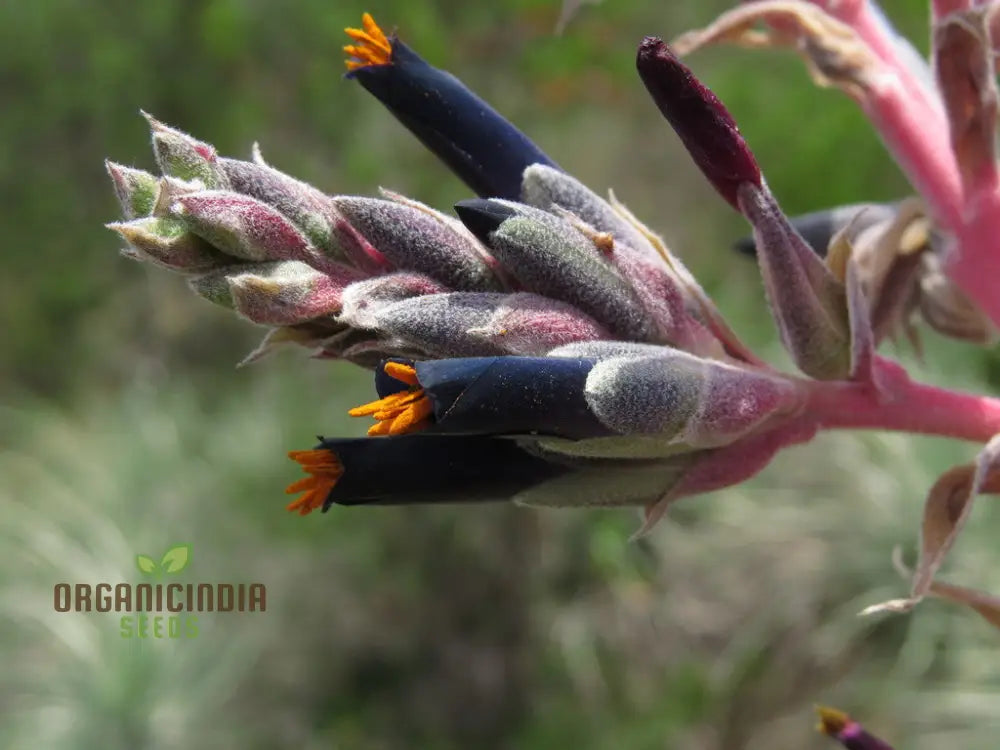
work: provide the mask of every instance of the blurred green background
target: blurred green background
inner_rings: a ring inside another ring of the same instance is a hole
[[[380,184],[442,208],[469,194],[361,88],[341,79],[343,30],[368,9],[432,62],[454,72],[525,130],[562,165],[600,192],[611,187],[682,255],[749,343],[781,362],[754,265],[727,249],[746,227],[698,176],[633,75],[634,46],[645,33],[669,37],[711,20],[724,4],[620,0],[583,8],[564,35],[556,37],[557,0],[503,0],[497,3],[216,0],[150,3],[47,0],[0,5],[0,220],[4,267],[0,279],[0,582],[0,746],[14,748],[697,748],[821,748],[829,745],[812,730],[812,703],[841,705],[904,748],[996,748],[1000,684],[995,635],[976,617],[931,600],[910,617],[862,621],[854,613],[906,589],[889,564],[896,543],[912,558],[922,497],[940,471],[973,455],[973,446],[895,435],[829,435],[780,456],[766,472],[739,488],[683,502],[647,539],[627,542],[639,522],[631,511],[540,511],[509,508],[341,509],[304,519],[284,513],[283,486],[298,473],[284,451],[311,445],[314,434],[362,434],[343,412],[371,393],[366,372],[287,351],[243,370],[233,368],[262,333],[190,294],[182,279],[118,257],[119,239],[101,226],[118,215],[101,159],[153,168],[142,109],[244,159],[256,140],[270,163],[331,193],[372,193]],[[835,92],[816,90],[793,55],[718,49],[699,53],[691,63],[735,113],[780,200],[791,214],[851,201],[900,198],[908,187],[853,104]],[[265,581],[269,593],[266,614],[203,616],[196,640],[123,641],[114,614],[56,614],[51,589],[57,581],[138,581],[133,558],[180,541],[194,545],[187,581]],[[984,502],[948,564],[946,576],[969,585],[1000,591],[997,510]],[[926,364],[900,352],[921,379],[983,390],[996,384],[989,355],[928,335]],[[885,10],[923,50],[927,34],[923,4],[894,0]]]

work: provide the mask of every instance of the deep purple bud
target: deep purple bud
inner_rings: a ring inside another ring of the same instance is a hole
[[[761,173],[753,155],[740,133],[736,123],[720,101],[677,57],[665,42],[655,37],[646,37],[640,45],[637,57],[637,69],[651,97],[677,134],[699,168],[716,189],[738,211],[736,196],[739,185],[746,182],[761,186]]]

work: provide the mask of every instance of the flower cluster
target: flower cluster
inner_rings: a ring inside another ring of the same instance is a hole
[[[271,329],[252,360],[285,340],[310,346],[316,354],[375,368],[378,400],[351,413],[375,418],[371,440],[325,440],[316,449],[291,453],[309,475],[288,489],[303,494],[289,507],[302,513],[339,504],[516,499],[531,505],[646,505],[651,523],[674,498],[738,482],[763,467],[778,448],[811,435],[812,427],[797,420],[807,399],[806,381],[776,373],[744,347],[679,259],[619,203],[603,199],[560,169],[521,133],[451,76],[431,67],[396,39],[388,40],[367,15],[364,29],[352,30],[350,74],[377,95],[482,197],[458,203],[455,218],[388,191],[380,197],[328,196],[263,163],[222,158],[212,147],[149,117],[160,176],[109,163],[127,221],[110,225],[129,242],[128,254],[188,275],[193,291]],[[738,130],[724,109],[659,40],[647,39],[637,58],[644,82],[694,153],[709,149],[699,163],[723,195],[751,220],[783,337],[804,372],[818,378],[845,378],[862,369],[871,352],[854,345],[843,284],[804,243],[778,208]]]
[[[979,493],[1000,491],[1000,400],[915,384],[901,367],[875,353],[880,340],[901,332],[916,343],[915,317],[947,335],[987,344],[1000,324],[996,235],[1000,230],[1000,170],[996,160],[995,3],[934,2],[934,71],[893,31],[872,2],[762,0],[742,5],[670,46],[650,36],[637,49],[637,70],[653,101],[718,194],[747,220],[754,236],[737,246],[756,257],[778,334],[800,373],[780,373],[745,347],[677,256],[610,194],[606,200],[569,175],[521,132],[453,76],[433,67],[396,37],[387,37],[367,13],[361,29],[349,29],[347,71],[479,196],[456,204],[453,216],[386,190],[378,197],[328,195],[267,165],[256,148],[250,162],[220,157],[212,146],[148,117],[160,176],[108,162],[125,221],[109,225],[129,243],[124,254],[184,274],[194,292],[270,329],[248,362],[287,342],[309,347],[317,357],[345,360],[374,370],[377,399],[350,412],[375,419],[366,439],[324,439],[312,449],[290,452],[307,474],[288,488],[298,513],[344,505],[513,500],[534,506],[644,506],[647,530],[675,499],[739,483],[766,466],[777,451],[832,428],[876,428],[935,434],[986,443],[977,460],[944,474],[926,499],[920,559],[912,576],[911,595],[869,609],[907,611],[928,594],[963,603],[1000,627],[1000,599],[934,579]],[[920,195],[892,204],[855,204],[790,219],[784,215],[735,123],[720,101],[676,56],[717,41],[795,48],[820,84],[842,88],[862,106]],[[823,709],[821,729],[850,747],[887,747],[842,713]]]
[[[739,483],[766,466],[778,450],[837,427],[897,429],[985,442],[1000,430],[1000,402],[914,383],[900,366],[875,354],[882,337],[910,328],[917,310],[938,331],[986,341],[999,317],[955,271],[950,249],[960,240],[974,248],[988,213],[989,149],[977,133],[991,113],[990,83],[973,76],[979,98],[944,95],[941,105],[909,71],[920,69],[867,3],[847,4],[859,11],[851,26],[820,5],[766,1],[745,5],[677,43],[685,51],[719,38],[797,46],[822,78],[846,88],[870,110],[923,196],[890,205],[857,204],[790,220],[784,215],[730,114],[662,40],[647,37],[637,50],[637,70],[653,101],[719,195],[747,219],[754,236],[740,247],[755,254],[778,333],[800,374],[780,373],[745,347],[677,255],[612,196],[604,199],[565,172],[515,127],[454,77],[431,66],[396,37],[388,38],[367,14],[361,29],[349,29],[348,74],[376,97],[478,195],[446,214],[387,190],[378,197],[328,195],[267,165],[256,148],[250,162],[220,157],[213,147],[149,117],[159,175],[111,163],[107,164],[126,219],[110,226],[128,242],[127,255],[184,274],[194,292],[270,329],[249,362],[285,342],[309,347],[318,358],[342,359],[374,370],[377,399],[350,412],[375,419],[367,439],[324,439],[312,449],[290,452],[307,475],[287,488],[299,513],[341,505],[513,500],[535,506],[644,506],[647,530],[675,499]],[[924,545],[911,597],[883,607],[905,610],[928,594],[950,597],[993,617],[1000,606],[933,581],[977,494],[999,486],[1000,451],[990,443],[976,464],[961,467],[928,498]],[[904,127],[924,105],[946,132],[950,121],[956,179],[975,197],[975,211],[952,211],[946,158]],[[987,17],[970,12],[943,26],[938,72],[943,84],[963,80],[954,66],[971,66],[984,37],[960,31]],[[896,86],[886,84],[886,70],[897,72]]]

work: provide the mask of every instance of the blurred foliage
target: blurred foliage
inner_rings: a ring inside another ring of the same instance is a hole
[[[939,471],[972,455],[968,446],[901,436],[830,436],[781,456],[772,468],[744,487],[684,503],[648,538],[631,545],[632,513],[540,512],[510,508],[346,509],[304,519],[282,513],[281,488],[294,472],[282,454],[311,443],[314,432],[360,434],[342,413],[370,392],[366,373],[289,352],[245,370],[232,369],[260,332],[189,295],[182,280],[118,258],[115,237],[100,226],[118,214],[100,159],[148,167],[152,162],[140,107],[233,155],[245,155],[256,139],[273,164],[332,193],[370,193],[381,184],[443,208],[468,194],[362,90],[340,79],[342,31],[368,9],[437,65],[450,69],[529,133],[561,164],[599,191],[610,186],[680,252],[749,342],[780,361],[754,267],[726,249],[746,228],[699,177],[633,76],[633,46],[643,34],[671,35],[709,21],[724,4],[617,1],[583,9],[561,38],[551,33],[560,8],[553,0],[417,3],[385,0],[366,7],[305,0],[291,4],[241,0],[145,3],[52,1],[0,4],[0,192],[5,271],[0,277],[0,410],[0,513],[3,517],[0,746],[21,748],[339,747],[346,748],[758,748],[823,746],[811,729],[811,703],[840,704],[904,748],[995,748],[997,690],[993,634],[971,616],[930,601],[910,617],[876,622],[853,617],[862,606],[904,591],[888,563],[891,547],[903,541],[912,554],[921,498]],[[905,195],[908,187],[851,101],[815,88],[792,55],[721,49],[701,53],[691,62],[734,113],[788,211]],[[54,581],[131,580],[134,553],[191,541],[198,579],[266,581],[270,606],[261,617],[207,616],[197,641],[122,642],[113,615],[56,615],[50,603]],[[1000,590],[995,554],[998,514],[980,507],[951,564],[962,582]],[[922,378],[982,389],[981,368],[997,379],[995,361],[957,344],[932,340]],[[912,39],[925,40],[924,8],[898,0],[885,8]]]

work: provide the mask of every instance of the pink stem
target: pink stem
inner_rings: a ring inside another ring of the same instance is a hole
[[[814,423],[821,429],[849,428],[858,429],[877,429],[943,436],[983,443],[1000,432],[1000,399],[949,390],[897,377],[888,394],[880,394],[871,384],[812,381],[811,395],[802,419]]]
[[[1000,235],[1000,190],[996,165],[991,164],[965,186],[951,144],[950,126],[940,97],[912,72],[901,57],[891,29],[866,0],[817,0],[827,11],[852,27],[894,75],[875,87],[869,99],[861,103],[913,185],[925,199],[932,214],[941,226],[950,231],[955,241],[947,267],[948,274],[971,299],[1000,327],[1000,300],[996,280],[1000,278],[1000,253],[997,249],[997,239]],[[964,10],[973,4],[968,0],[933,0],[932,13],[935,21],[953,12]]]
[[[916,190],[923,196],[932,214],[943,226],[956,230],[962,227],[962,187],[958,168],[951,149],[948,127],[942,116],[923,107],[920,101],[909,97],[907,91],[896,82],[889,80],[880,84],[862,104],[864,111],[872,121],[890,151]]]
[[[1000,239],[1000,192],[995,187],[977,195],[967,211],[966,223],[957,234],[957,242],[948,255],[947,273],[961,288],[989,317],[996,327],[1000,328],[1000,296],[998,284],[1000,277],[1000,252],[997,244]]]
[[[870,99],[862,103],[889,149],[912,183],[925,199],[932,214],[945,227],[956,229],[961,226],[962,187],[959,172],[951,147],[949,129],[943,105],[935,90],[911,70],[907,61],[901,58],[893,31],[867,0],[813,0],[829,13],[851,27],[885,65],[885,79],[877,84]]]

